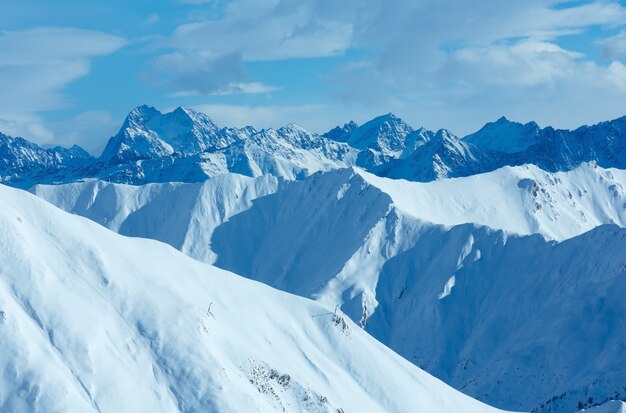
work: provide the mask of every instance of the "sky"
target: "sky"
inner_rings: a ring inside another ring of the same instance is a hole
[[[415,127],[446,128],[461,137],[502,116],[521,122],[534,121],[543,126],[573,128],[626,115],[626,1],[474,0],[150,0],[63,0],[0,0],[0,132],[21,136],[43,145],[70,145],[77,143],[96,155],[116,132],[132,107],[147,103],[165,112],[182,105],[207,113],[220,126],[278,127],[292,121],[313,132],[322,132],[351,120],[361,123],[390,111]]]

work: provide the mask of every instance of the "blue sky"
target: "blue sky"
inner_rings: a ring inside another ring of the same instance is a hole
[[[220,125],[268,127],[294,122],[319,133],[351,119],[361,123],[381,113],[394,112],[414,126],[448,129],[461,136],[502,115],[515,120],[570,128],[626,115],[626,3],[617,1],[397,0],[384,1],[362,0],[246,0],[82,1],[1,0],[0,15],[0,131],[28,138],[42,144],[80,144],[96,154],[134,106],[146,103],[165,111],[182,105],[206,112]]]

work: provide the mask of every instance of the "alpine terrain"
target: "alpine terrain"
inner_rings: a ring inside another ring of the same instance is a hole
[[[618,413],[626,400],[626,278],[626,117],[566,131],[501,118],[462,138],[449,131],[415,128],[390,113],[360,124],[352,121],[320,134],[292,124],[274,129],[220,127],[205,114],[180,107],[166,114],[146,105],[133,109],[99,156],[92,156],[77,146],[44,148],[22,138],[0,135],[0,244],[0,308],[1,356],[0,411],[295,411],[484,412],[493,411]]]

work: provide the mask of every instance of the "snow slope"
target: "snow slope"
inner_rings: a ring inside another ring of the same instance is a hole
[[[447,179],[423,183],[383,178],[362,171],[356,170],[366,181],[390,196],[395,206],[407,214],[426,221],[446,225],[456,225],[466,223],[474,223],[519,234],[541,234],[549,239],[562,240],[581,234],[599,225],[614,223],[626,228],[626,171],[615,169],[603,169],[594,164],[584,164],[568,172],[549,173],[533,165],[501,168],[495,171],[461,178]]]
[[[545,411],[571,411],[590,397],[601,401],[617,395],[625,398],[623,379],[626,375],[626,352],[622,351],[626,336],[626,282],[626,230],[615,226],[602,226],[558,244],[537,236],[518,236],[470,224],[447,227],[426,222],[405,211],[390,195],[370,183],[361,171],[345,170],[311,176],[305,181],[291,183],[284,190],[256,200],[251,207],[215,229],[211,245],[218,257],[216,265],[290,292],[316,299],[328,307],[339,304],[346,314],[387,345],[410,360],[468,394],[502,408]]]
[[[335,316],[320,304],[275,290],[189,258],[160,242],[121,236],[83,218],[70,215],[25,192],[0,185],[0,348],[0,410],[13,412],[226,411],[298,411],[491,412],[496,410],[464,396],[391,352],[339,314]]]
[[[276,192],[281,185],[281,179],[270,175],[252,178],[236,174],[223,174],[199,183],[168,183],[137,186],[122,184],[115,184],[102,181],[88,181],[62,185],[38,185],[31,188],[31,192],[67,211],[84,216],[123,235],[150,238],[165,242],[186,254],[207,263],[214,263],[215,255],[211,249],[211,237],[214,229],[233,215],[250,207],[254,199]]]
[[[359,169],[331,172],[337,181],[349,181],[348,175],[358,174],[364,183],[387,195],[396,208],[406,215],[429,222],[449,226],[467,223],[474,223],[519,234],[540,234],[549,239],[562,240],[578,235],[599,225],[613,223],[626,227],[626,173],[621,170],[600,168],[594,165],[585,164],[569,172],[549,173],[530,165],[518,167],[506,167],[492,172],[466,177],[422,183],[381,178]],[[270,175],[254,178],[233,174],[223,174],[199,183],[170,183],[135,186],[97,181],[90,181],[61,185],[37,185],[30,191],[67,211],[85,216],[123,235],[152,238],[165,242],[195,258],[208,263],[215,262],[215,255],[211,249],[211,239],[214,229],[234,215],[250,207],[254,199],[274,193],[288,184]],[[348,231],[361,236],[355,241],[358,245],[364,236],[361,232],[368,231],[356,225]],[[307,199],[302,201],[312,205],[322,202],[307,195]],[[355,214],[363,205],[355,205],[352,208]],[[348,182],[332,184],[348,187]],[[302,249],[306,248],[307,239],[303,239]],[[372,227],[370,222],[363,228]]]

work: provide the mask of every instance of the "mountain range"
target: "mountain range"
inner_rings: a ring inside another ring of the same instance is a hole
[[[103,301],[92,312],[108,321],[110,307],[123,315],[109,324],[152,325],[147,333],[138,327],[138,341],[150,351],[157,381],[141,381],[147,390],[167,382],[178,410],[235,409],[254,406],[291,411],[383,410],[397,411],[492,411],[440,383],[426,390],[410,387],[422,369],[463,393],[500,409],[538,412],[621,412],[626,395],[626,303],[626,117],[569,131],[518,123],[502,118],[461,139],[446,130],[414,129],[391,113],[359,125],[352,121],[319,135],[292,124],[276,129],[220,128],[205,115],[183,107],[164,114],[146,105],[134,109],[98,158],[77,147],[44,149],[23,139],[0,135],[1,182],[28,190],[49,204],[19,190],[1,187],[9,211],[31,211],[27,221],[44,231],[26,236],[5,230],[5,245],[24,245],[22,259],[6,255],[15,269],[2,273],[12,295],[45,334],[36,351],[55,351],[84,390],[88,404],[118,406],[106,396],[90,397],[100,387],[90,359],[73,361],[78,348],[59,349],[56,336],[41,316],[66,318],[68,309],[55,301],[32,317],[30,307],[47,296],[38,289],[59,274],[70,274],[67,282],[88,284]],[[196,291],[208,291],[232,317],[215,350],[224,355],[212,364],[203,358],[173,360],[163,347],[175,353],[191,347],[192,334],[162,311],[197,312]],[[234,341],[247,341],[275,343],[299,361],[320,357],[308,351],[319,344],[333,354],[332,360],[291,367]],[[358,331],[360,343],[340,344],[316,319],[319,312],[341,322],[329,325]],[[335,390],[330,371],[347,374],[348,394],[368,393],[361,404],[352,404]],[[130,286],[134,273],[147,275],[122,297],[97,283],[98,276]],[[222,405],[203,404],[178,377],[184,373]],[[49,203],[128,237],[154,239],[177,249],[125,238],[53,208]],[[261,306],[271,308],[272,325],[245,316]],[[258,396],[237,382],[242,377],[257,385],[250,372],[263,377]],[[224,369],[220,379],[202,379],[209,365]],[[148,318],[127,309],[142,308],[163,301]],[[394,351],[414,365],[400,368],[379,350],[395,358]],[[84,265],[56,259],[76,252],[86,260]],[[287,388],[272,381],[285,375],[300,378]],[[18,289],[13,273],[26,273],[44,277],[24,280]],[[78,326],[71,341],[90,348]],[[367,363],[365,354],[375,355],[372,369],[353,370]],[[151,285],[143,304],[139,303],[140,284]],[[26,256],[29,244],[49,254]],[[7,211],[5,228],[20,228]],[[179,372],[175,368],[192,364],[199,370]],[[189,399],[199,404],[187,409],[179,401]],[[459,401],[437,405],[430,397]],[[175,325],[171,332],[160,323],[165,319]],[[198,272],[206,273],[211,285],[199,280]],[[241,289],[228,283],[243,276]],[[302,404],[300,400],[323,400],[327,402]],[[224,302],[233,290],[233,305]],[[111,252],[108,245],[123,245]],[[98,233],[94,240],[83,234]]]
[[[23,191],[0,185],[0,336],[2,376],[0,380],[0,410],[7,412],[120,412],[305,411],[309,412],[396,411],[494,413],[499,411],[460,393],[422,371],[376,341],[341,313],[304,298],[294,296],[189,258],[165,244],[150,240],[122,237],[86,219],[66,213]]]
[[[578,403],[626,396],[623,389],[623,352],[619,351],[625,330],[617,324],[626,319],[622,280],[626,263],[626,233],[614,224],[626,228],[626,171],[585,164],[569,172],[549,173],[534,166],[508,167],[481,175],[422,183],[381,178],[355,168],[319,173],[300,181],[285,181],[270,175],[254,178],[229,173],[200,183],[173,183],[138,186],[91,181],[60,185],[36,185],[30,191],[69,212],[83,215],[123,235],[158,239],[195,258],[289,292],[314,299],[330,308],[338,306],[356,323],[404,357],[457,388],[492,405],[511,410],[574,411]],[[552,359],[566,340],[572,350],[557,360]],[[602,365],[609,360],[613,365],[610,376]],[[602,339],[590,340],[588,334],[600,335]],[[597,355],[615,349],[600,359]],[[420,338],[428,330],[428,339]]]
[[[156,182],[201,182],[211,177],[231,172],[253,177],[269,174],[291,180],[303,178],[317,172],[353,166],[357,166],[379,176],[423,182],[444,178],[468,176],[491,171],[506,166],[533,164],[549,172],[570,170],[585,162],[594,162],[605,168],[626,168],[626,117],[570,131],[539,127],[535,122],[521,124],[502,118],[461,139],[445,129],[434,132],[422,128],[414,129],[392,113],[380,116],[360,126],[352,121],[321,135],[309,132],[294,124],[275,129],[256,130],[252,127],[238,128],[218,127],[208,116],[190,109],[179,108],[164,114],[146,105],[131,110],[117,135],[111,137],[100,157],[93,157],[79,147],[44,149],[21,138],[14,138],[0,134],[0,154],[4,163],[0,166],[0,182],[25,189],[37,183],[65,183],[88,178],[94,178],[116,183],[141,184]]]

